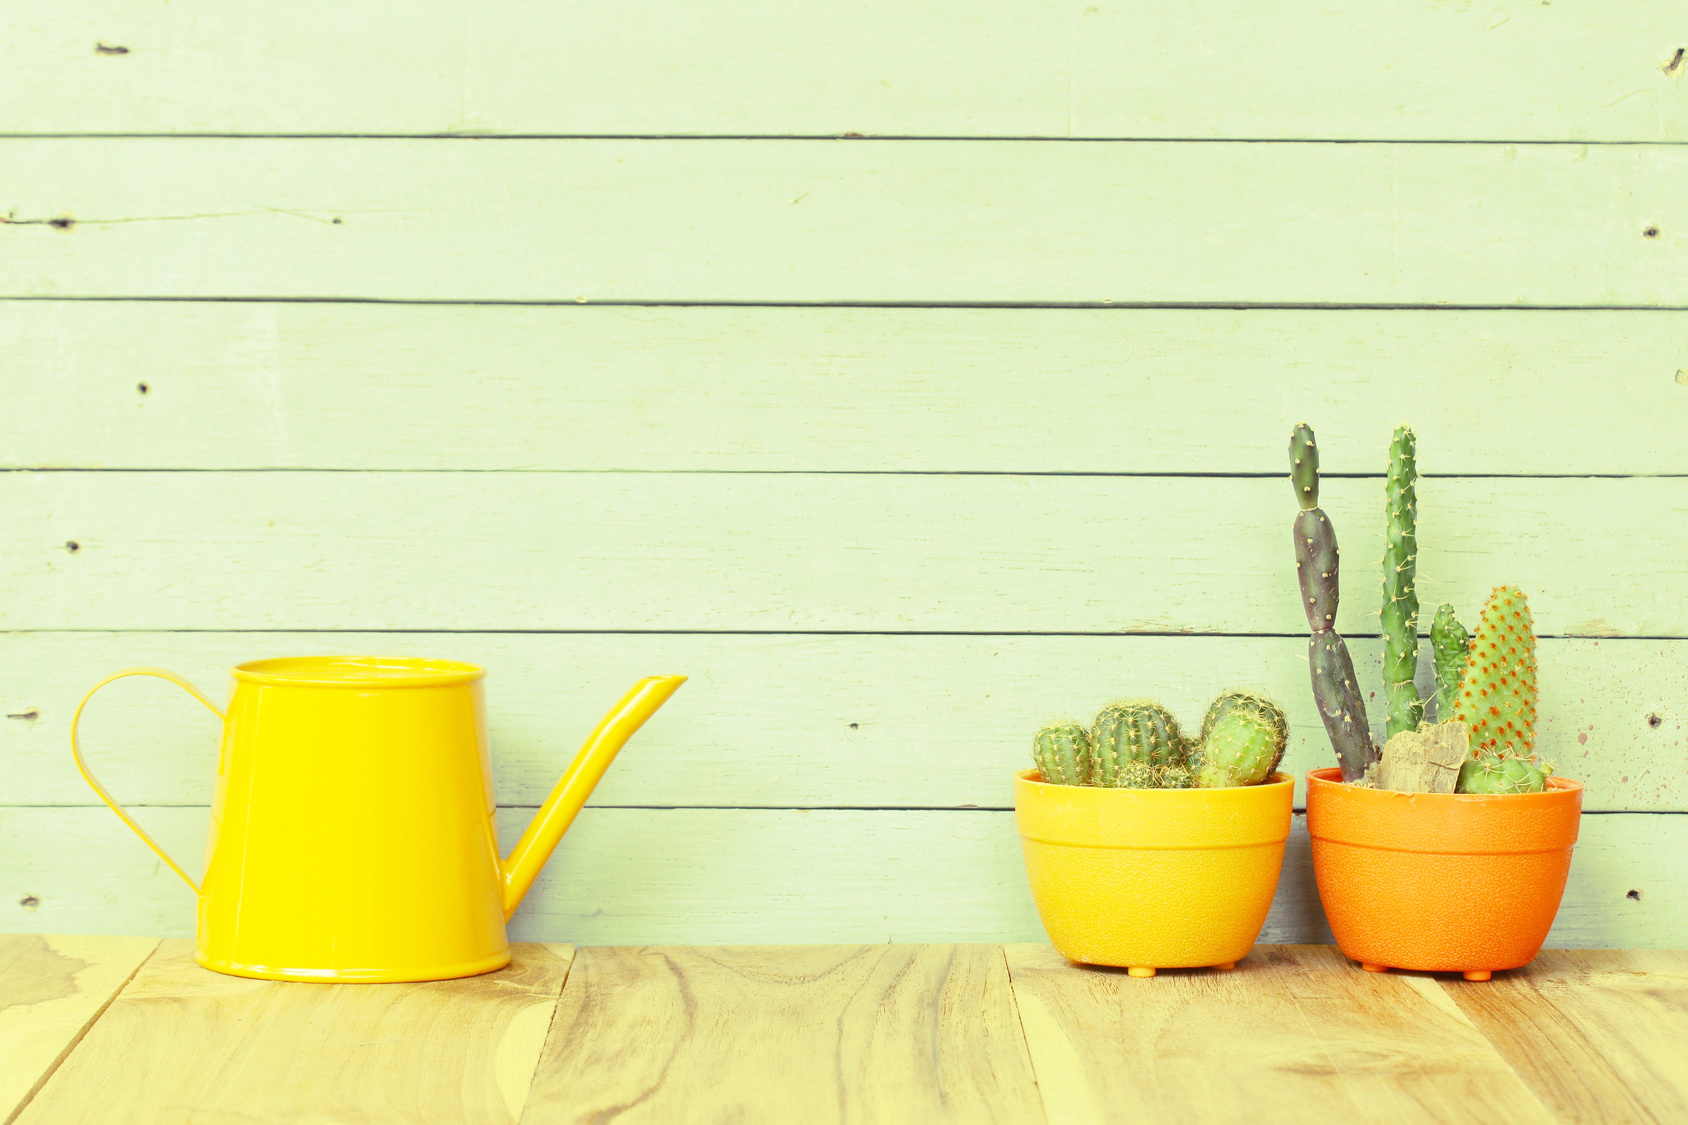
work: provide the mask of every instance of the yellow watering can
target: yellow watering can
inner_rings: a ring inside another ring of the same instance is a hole
[[[328,656],[254,661],[233,668],[234,688],[225,713],[182,677],[158,668],[133,668],[115,673],[90,689],[71,722],[71,744],[79,770],[98,794],[198,895],[197,962],[210,969],[241,976],[290,981],[395,982],[467,977],[501,968],[511,960],[504,926],[621,746],[687,679],[678,675],[644,678],[600,722],[506,860],[499,859],[480,666],[425,659]],[[198,884],[147,835],[89,772],[77,742],[77,722],[90,697],[106,684],[132,674],[158,676],[184,688],[223,720],[205,875]]]

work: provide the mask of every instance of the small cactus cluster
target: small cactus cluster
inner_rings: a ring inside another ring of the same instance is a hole
[[[1281,760],[1287,741],[1287,722],[1280,706],[1261,695],[1240,691],[1223,692],[1209,707],[1197,740],[1184,735],[1176,718],[1162,705],[1149,700],[1127,700],[1106,706],[1097,716],[1088,732],[1077,723],[1065,722],[1043,727],[1034,738],[1032,756],[1043,781],[1054,784],[1137,789],[1218,788],[1257,784],[1269,778]]]
[[[1470,756],[1458,772],[1457,793],[1518,793],[1543,791],[1550,769],[1533,758],[1536,703],[1534,636],[1526,597],[1515,587],[1501,586],[1490,595],[1475,636],[1460,623],[1451,604],[1440,605],[1430,628],[1436,683],[1436,720],[1468,725]],[[1294,526],[1294,546],[1303,603],[1311,627],[1310,666],[1314,694],[1347,783],[1377,775],[1371,767],[1379,756],[1345,644],[1334,629],[1338,601],[1335,532],[1318,506],[1318,452],[1310,427],[1296,426],[1290,444],[1291,478],[1301,508]],[[1410,427],[1400,426],[1393,435],[1385,491],[1386,524],[1381,621],[1387,706],[1386,738],[1423,731],[1425,704],[1415,685],[1419,648],[1416,578],[1416,439]]]

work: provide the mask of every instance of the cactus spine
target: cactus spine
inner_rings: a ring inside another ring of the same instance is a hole
[[[1312,689],[1331,742],[1340,760],[1343,781],[1360,781],[1378,754],[1371,737],[1364,703],[1357,686],[1351,657],[1342,638],[1334,629],[1339,600],[1339,551],[1332,524],[1318,504],[1318,453],[1313,431],[1304,422],[1296,426],[1290,442],[1291,478],[1301,508],[1294,523],[1294,547],[1303,606],[1310,624],[1309,663]]]
[[[1125,766],[1134,761],[1156,770],[1184,760],[1185,742],[1176,719],[1160,704],[1147,700],[1127,700],[1104,708],[1097,716],[1091,731],[1092,768],[1090,773],[1091,783],[1099,786],[1140,788],[1149,786],[1126,784]]]
[[[1396,429],[1390,449],[1390,463],[1386,483],[1387,534],[1383,565],[1384,596],[1381,614],[1381,629],[1385,643],[1384,670],[1387,692],[1387,736],[1418,729],[1424,706],[1415,684],[1419,649],[1418,626],[1419,604],[1415,587],[1416,559],[1416,441],[1412,430],[1404,425]]]
[[[1202,765],[1195,784],[1203,789],[1257,784],[1268,779],[1281,760],[1287,743],[1287,724],[1282,708],[1269,699],[1249,692],[1234,691],[1222,694],[1210,705],[1203,722],[1201,738]]]
[[[1051,784],[1074,785],[1087,785],[1090,759],[1089,736],[1079,724],[1069,722],[1047,726],[1038,731],[1034,739],[1032,755],[1042,780]]]
[[[1436,701],[1437,706],[1436,715],[1438,722],[1447,722],[1454,718],[1465,668],[1469,656],[1471,633],[1459,622],[1452,604],[1443,603],[1438,609],[1431,625],[1430,632],[1437,686]]]

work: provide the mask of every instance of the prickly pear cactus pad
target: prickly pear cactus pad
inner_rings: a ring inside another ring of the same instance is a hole
[[[1295,426],[1290,442],[1291,479],[1300,508],[1293,523],[1292,534],[1302,604],[1310,626],[1309,663],[1312,690],[1345,781],[1354,783],[1364,777],[1379,753],[1370,735],[1364,701],[1355,682],[1351,655],[1334,625],[1339,604],[1339,553],[1335,533],[1327,515],[1318,506],[1318,450],[1312,429],[1303,422]]]
[[[1149,699],[1121,701],[1103,709],[1096,718],[1091,731],[1091,784],[1107,787],[1145,787],[1141,786],[1122,786],[1120,772],[1128,762],[1140,762],[1156,768],[1182,762],[1184,757],[1184,739],[1176,718],[1163,706]]]
[[[1039,730],[1034,738],[1032,756],[1043,781],[1050,784],[1075,785],[1087,785],[1090,754],[1088,734],[1079,724],[1070,722],[1050,725]]]
[[[1525,595],[1515,587],[1503,586],[1494,589],[1484,607],[1472,642],[1453,718],[1470,725],[1472,754],[1528,758],[1533,755],[1537,709],[1537,665],[1531,615]]]
[[[1234,691],[1221,694],[1210,706],[1204,719],[1200,741],[1203,764],[1195,783],[1203,789],[1257,784],[1268,779],[1281,760],[1287,743],[1287,722],[1281,707],[1271,700],[1251,692]]]

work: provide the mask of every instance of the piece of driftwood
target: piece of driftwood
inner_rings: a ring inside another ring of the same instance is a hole
[[[1375,783],[1376,788],[1400,792],[1453,793],[1460,768],[1469,753],[1469,727],[1463,723],[1451,721],[1395,734],[1383,747],[1377,767]]]

